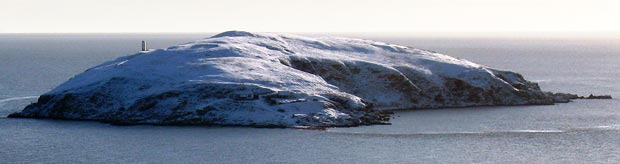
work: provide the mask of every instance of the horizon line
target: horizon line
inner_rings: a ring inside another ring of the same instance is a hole
[[[411,37],[415,36],[422,37],[472,37],[493,38],[497,37],[524,38],[540,37],[545,38],[572,38],[576,37],[585,38],[620,38],[620,31],[516,31],[465,31],[418,31],[402,32],[394,31],[388,32],[374,31],[364,32],[356,31],[346,32],[336,31],[328,32],[330,31],[323,32],[301,31],[278,32],[238,30],[227,30],[218,32],[208,31],[174,32],[170,31],[158,32],[7,32],[0,32],[0,35],[89,35],[87,34],[94,35],[100,34],[117,35],[121,34],[130,35],[139,35],[156,34],[163,35],[186,34],[216,34],[228,31],[246,31],[256,33],[272,33],[295,34],[318,35],[328,34],[329,35],[355,35],[401,37]]]

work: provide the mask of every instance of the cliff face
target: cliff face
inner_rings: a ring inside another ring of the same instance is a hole
[[[260,34],[236,31],[231,31],[193,42],[123,57],[99,65],[87,70],[40,97],[37,102],[26,107],[22,112],[14,113],[9,117],[34,117],[88,120],[128,124],[206,124],[272,126],[350,126],[386,122],[388,117],[376,111],[390,109],[429,108],[498,105],[554,104],[553,99],[541,92],[537,84],[527,81],[517,73],[493,69],[467,61],[428,51],[367,40],[329,37],[311,38],[290,35]]]

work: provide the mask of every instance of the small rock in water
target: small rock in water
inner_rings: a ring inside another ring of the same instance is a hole
[[[595,95],[591,94],[587,97],[584,97],[584,99],[612,99],[611,95]]]
[[[595,95],[591,94],[588,96],[579,96],[575,94],[565,93],[559,93],[545,92],[545,93],[548,97],[552,98],[554,102],[559,103],[567,103],[574,99],[612,99],[612,96],[610,95]]]

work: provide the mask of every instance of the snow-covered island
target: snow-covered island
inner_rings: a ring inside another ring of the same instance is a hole
[[[491,68],[464,60],[433,52],[414,48],[367,40],[333,37],[308,37],[274,34],[260,34],[238,31],[229,31],[204,39],[167,48],[138,53],[101,64],[89,69],[39,97],[38,101],[28,106],[21,112],[12,114],[8,117],[23,117],[89,120],[121,124],[198,125],[241,125],[245,126],[312,127],[351,126],[384,123],[389,120],[389,116],[380,112],[388,110],[478,106],[551,104],[565,101],[573,95],[555,95],[542,92],[537,84],[525,80],[520,74]]]

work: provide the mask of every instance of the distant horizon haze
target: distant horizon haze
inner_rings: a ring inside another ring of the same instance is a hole
[[[214,33],[231,30],[240,30],[257,32],[314,33],[357,33],[458,34],[505,33],[521,32],[538,34],[543,33],[578,33],[583,34],[620,33],[620,22],[614,19],[620,17],[619,1],[609,0],[437,0],[430,1],[426,0],[300,0],[293,1],[279,0],[248,1],[242,0],[212,1],[186,0],[173,1],[155,0],[60,0],[54,1],[32,0],[1,0],[0,5],[0,33],[186,33],[209,32]]]
[[[372,37],[407,38],[415,37],[422,38],[497,38],[512,38],[516,39],[520,38],[529,39],[534,39],[538,38],[543,39],[568,39],[572,38],[587,39],[620,39],[620,32],[585,32],[581,31],[565,32],[539,31],[521,31],[499,32],[292,32],[256,31],[240,30],[230,29],[232,30],[216,31],[194,32],[45,32],[23,33],[0,33],[0,36],[9,36],[13,35],[30,36],[62,35],[64,37],[69,37],[73,36],[78,37],[85,37],[93,35],[112,36],[125,35],[129,36],[134,35],[147,35],[151,36],[164,35],[176,35],[180,36],[187,35],[203,35],[207,37],[228,31],[245,31],[255,33],[265,33],[288,34],[307,36],[327,36],[350,37],[359,37],[363,38]]]

